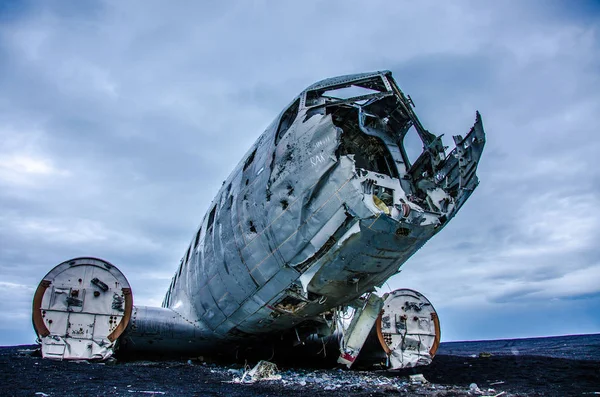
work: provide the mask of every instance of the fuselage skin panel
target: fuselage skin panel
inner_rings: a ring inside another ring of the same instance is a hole
[[[219,340],[235,340],[293,329],[308,321],[315,323],[326,322],[326,314],[337,306],[346,305],[382,284],[453,217],[478,184],[475,171],[486,140],[480,116],[468,135],[455,137],[456,149],[447,154],[440,138],[424,129],[412,110],[412,101],[401,92],[387,70],[328,79],[306,88],[266,129],[224,183],[206,214],[178,268],[163,302],[163,309],[145,312],[150,319],[176,314],[178,323],[189,331],[174,334],[170,343],[172,348],[179,346],[178,340],[194,335],[194,348],[203,348]],[[416,133],[424,144],[422,154],[412,162],[407,154],[403,139],[409,133]],[[150,334],[129,327],[125,337],[131,341],[148,339]],[[349,96],[338,96],[338,90],[355,89]],[[190,344],[181,343],[182,349],[190,348]]]

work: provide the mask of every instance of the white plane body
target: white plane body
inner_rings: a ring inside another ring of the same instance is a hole
[[[202,352],[293,333],[299,341],[336,332],[339,308],[354,306],[357,310],[340,346],[340,361],[351,366],[372,329],[376,330],[383,350],[395,368],[429,363],[439,342],[439,323],[432,306],[421,294],[405,290],[379,298],[373,293],[454,216],[479,183],[475,172],[486,140],[480,116],[466,137],[454,136],[456,148],[447,154],[440,138],[425,130],[412,110],[412,101],[403,95],[388,71],[328,78],[307,88],[273,121],[226,180],[197,229],[168,289],[162,308],[130,306],[130,314],[125,307],[131,290],[126,281],[109,290],[125,304],[102,314],[114,318],[113,335],[89,335],[92,344],[97,352],[98,359],[111,355],[118,343],[123,351]],[[83,308],[106,295],[108,290],[94,297],[99,285],[84,275],[95,267],[107,266],[79,258],[74,265],[61,264],[63,271],[82,272],[80,285],[57,284],[59,278],[45,277],[46,284],[34,308],[34,325],[42,341],[49,338],[66,347],[58,356],[65,359],[71,333],[48,323],[48,315],[72,316],[73,308]],[[407,155],[403,139],[410,130],[421,138],[424,150],[413,163]],[[62,304],[62,311],[52,309],[58,287],[68,297],[76,287],[78,297],[86,290],[81,306]],[[90,311],[100,323],[105,318]]]

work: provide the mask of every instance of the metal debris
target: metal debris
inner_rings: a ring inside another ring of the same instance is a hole
[[[277,375],[278,370],[275,364],[267,361],[261,360],[248,374],[251,379],[256,380],[277,380],[281,379],[281,375]]]
[[[253,383],[257,381],[272,381],[281,379],[281,375],[277,374],[278,370],[275,364],[264,360],[260,360],[251,370],[244,372],[242,376],[237,383]]]
[[[404,263],[455,216],[479,183],[476,171],[486,140],[481,117],[477,112],[474,125],[465,136],[454,136],[455,149],[448,151],[440,135],[434,135],[423,126],[414,111],[414,102],[401,91],[389,70],[335,77],[317,82],[299,93],[265,130],[227,178],[193,234],[160,307],[133,306],[132,292],[123,274],[108,262],[94,258],[78,258],[59,264],[40,282],[33,301],[33,325],[42,343],[42,357],[61,359],[107,359],[118,345],[120,352],[167,354],[205,354],[251,343],[256,340],[287,342],[280,354],[339,331],[333,313],[353,307],[356,317],[341,340],[340,361],[350,366],[367,345],[376,365],[386,361],[395,369],[430,364],[440,338],[439,323],[431,305],[421,294],[402,291],[389,294],[394,304],[383,303],[384,321],[379,313],[382,299],[373,292],[399,271]],[[380,346],[367,343],[377,320]],[[415,156],[409,155],[413,139],[418,140]]]
[[[475,393],[481,394],[481,391],[476,383],[471,383],[469,386],[469,390]]]
[[[413,375],[409,375],[409,379],[411,383],[423,384],[428,383],[428,382],[424,376],[423,374],[415,374]]]
[[[312,390],[317,389],[325,391],[345,390],[352,391],[366,390],[375,392],[392,393],[406,393],[410,395],[420,395],[424,396],[435,395],[453,395],[458,396],[481,395],[482,392],[470,387],[461,387],[454,385],[442,385],[429,383],[422,374],[411,375],[407,377],[392,376],[389,372],[385,374],[381,372],[365,371],[325,370],[299,369],[285,369],[277,372],[278,379],[262,379],[280,383],[295,390],[302,389]],[[243,371],[234,369],[216,366],[213,371],[221,374],[226,378],[234,375],[232,380],[226,383],[255,383],[247,379],[242,380],[238,375]],[[507,393],[501,392],[495,396],[482,396],[485,397],[497,397]],[[488,393],[491,392],[495,393],[494,389],[488,389]],[[249,375],[249,371],[247,370],[243,373]]]
[[[370,294],[362,307],[357,308],[353,315],[352,321],[346,331],[344,332],[340,349],[341,353],[337,363],[345,364],[349,369],[358,356],[378,317],[384,304],[383,300],[374,294]]]

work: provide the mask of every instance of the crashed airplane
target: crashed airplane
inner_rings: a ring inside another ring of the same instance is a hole
[[[367,355],[384,359],[388,366],[395,369],[430,364],[440,341],[440,324],[432,304],[419,292],[402,289],[378,296],[375,288],[383,285],[420,248],[452,219],[479,183],[475,172],[486,140],[480,114],[467,136],[454,136],[455,148],[447,153],[441,138],[425,130],[413,110],[413,101],[400,90],[389,71],[334,77],[315,83],[299,94],[260,136],[222,186],[197,229],[175,273],[161,307],[134,306],[132,289],[124,275],[111,263],[97,258],[76,258],[59,264],[42,279],[33,298],[33,324],[40,341],[42,357],[60,359],[104,359],[116,352],[170,353],[188,356],[235,349],[252,344],[268,344],[276,340],[279,350],[300,351],[314,341],[335,341],[338,362],[351,367],[364,347]],[[408,157],[405,138],[409,132],[419,136],[423,149],[414,162]]]

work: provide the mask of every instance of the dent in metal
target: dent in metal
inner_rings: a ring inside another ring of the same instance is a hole
[[[462,206],[478,184],[476,170],[485,142],[481,116],[477,113],[475,125],[465,137],[454,136],[456,148],[447,153],[441,138],[426,130],[414,113],[412,100],[399,89],[388,70],[332,78],[313,84],[294,98],[257,140],[224,183],[194,234],[177,268],[160,310],[139,307],[135,315],[137,324],[155,325],[160,335],[167,333],[170,337],[152,339],[152,348],[158,351],[178,349],[189,352],[189,340],[196,350],[285,333],[294,333],[299,339],[308,337],[313,330],[331,327],[330,315],[336,308],[346,306],[383,284],[430,238],[441,230]],[[415,133],[422,143],[422,151],[415,160],[408,157],[405,136]],[[130,325],[123,340],[148,337]],[[121,306],[117,298],[110,309],[119,314]],[[142,344],[128,343],[126,348],[134,350]]]

